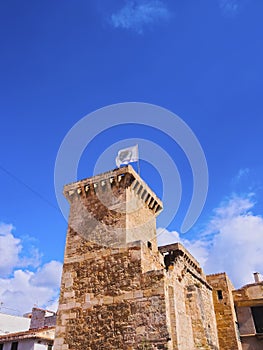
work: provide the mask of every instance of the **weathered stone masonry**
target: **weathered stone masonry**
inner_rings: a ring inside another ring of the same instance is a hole
[[[158,251],[155,224],[156,217],[162,209],[162,203],[131,167],[127,166],[98,176],[65,186],[64,192],[71,205],[66,244],[54,350],[147,349],[176,349],[183,350],[206,349],[218,349],[215,315],[213,310],[212,291],[197,261],[180,245],[161,247]]]
[[[173,341],[173,345],[172,349],[218,349],[217,334],[216,324],[212,298],[212,289],[208,283],[199,264],[181,244],[177,243],[158,248],[164,254],[164,259],[167,270],[166,283],[172,294],[172,304],[174,304],[173,313],[169,317],[175,319],[174,326],[171,331]]]
[[[241,350],[242,346],[238,334],[238,324],[236,316],[234,302],[232,294],[234,288],[231,282],[225,273],[219,273],[206,276],[208,281],[213,288],[213,293],[214,307],[216,316],[218,331],[219,345],[221,350]]]

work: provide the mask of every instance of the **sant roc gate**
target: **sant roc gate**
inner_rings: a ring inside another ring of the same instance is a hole
[[[156,218],[162,209],[162,203],[130,165],[64,186],[64,193],[70,204],[70,209],[60,296],[54,345],[54,350],[159,349],[194,350],[194,349],[235,350],[242,349],[234,306],[233,287],[225,273],[206,276],[195,258],[179,243],[158,247],[156,233]],[[257,285],[260,289],[258,298],[263,305],[263,285],[260,281]],[[263,349],[263,342],[259,341],[262,347],[243,347],[243,349]],[[249,301],[244,306],[240,300],[240,305],[248,309]]]

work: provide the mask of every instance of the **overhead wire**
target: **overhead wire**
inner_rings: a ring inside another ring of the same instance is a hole
[[[54,209],[60,212],[60,211],[57,206],[56,206],[46,198],[40,193],[34,189],[29,185],[15,175],[3,166],[0,163],[0,170],[1,170],[14,180],[22,185],[30,191],[35,195],[38,197],[44,202]]]

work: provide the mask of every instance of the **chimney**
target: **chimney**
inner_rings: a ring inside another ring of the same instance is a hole
[[[254,272],[253,275],[254,275],[254,279],[255,283],[259,283],[260,281],[260,276],[259,272]]]

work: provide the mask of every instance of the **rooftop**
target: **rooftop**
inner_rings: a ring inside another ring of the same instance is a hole
[[[17,332],[9,333],[11,334],[0,335],[0,342],[4,342],[8,341],[26,339],[37,339],[50,340],[54,340],[55,331],[55,327],[53,326],[51,327],[46,327],[38,329],[32,329],[25,331]]]

